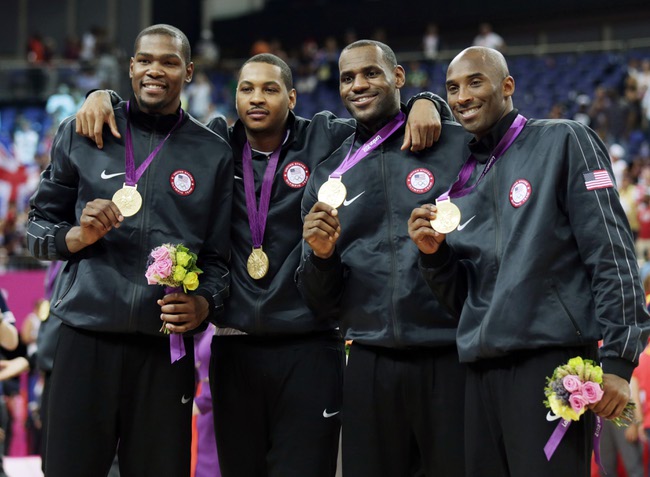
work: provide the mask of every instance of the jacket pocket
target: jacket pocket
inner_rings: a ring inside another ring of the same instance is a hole
[[[558,301],[564,312],[566,316],[571,322],[575,331],[581,342],[583,341],[583,334],[577,322],[559,293],[559,290],[554,282],[551,282],[550,286],[554,295]]]
[[[67,282],[64,286],[63,291],[59,296],[55,304],[54,303],[54,308],[57,308],[62,302],[71,290],[75,282],[78,269],[78,263],[74,263],[68,262],[65,267],[68,268],[68,273]],[[59,278],[60,279],[64,278],[64,274],[62,273]],[[62,271],[65,273],[65,269]]]

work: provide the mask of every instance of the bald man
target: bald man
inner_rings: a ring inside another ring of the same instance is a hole
[[[589,412],[572,424],[549,461],[543,449],[558,423],[543,405],[545,380],[557,366],[576,356],[600,360],[604,370],[604,398],[591,409],[606,420],[619,416],[630,398],[629,379],[648,338],[649,324],[629,227],[617,194],[607,150],[595,133],[577,122],[565,120],[525,120],[512,105],[515,86],[502,53],[479,46],[462,51],[449,65],[446,83],[448,102],[457,120],[474,136],[469,145],[473,158],[467,160],[466,169],[473,172],[466,183],[457,180],[449,195],[461,212],[460,226],[447,236],[434,231],[429,220],[437,217],[437,206],[426,204],[414,209],[408,222],[409,234],[420,250],[420,270],[437,297],[460,317],[457,339],[461,362],[467,363],[465,434],[468,476],[588,477],[595,416]]]

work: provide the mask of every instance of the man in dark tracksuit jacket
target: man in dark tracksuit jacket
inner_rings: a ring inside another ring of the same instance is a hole
[[[188,41],[182,32],[167,25],[153,25],[139,34],[130,70],[134,94],[128,106],[124,101],[114,108],[118,127],[124,137],[130,122],[135,168],[163,141],[162,147],[138,180],[137,188],[143,199],[142,208],[131,217],[124,217],[111,198],[125,181],[125,141],[108,137],[103,150],[76,134],[73,117],[61,123],[52,148],[51,161],[31,202],[27,238],[29,250],[39,259],[68,260],[53,290],[51,314],[63,321],[50,383],[46,476],[84,477],[107,474],[117,447],[122,475],[161,476],[190,476],[191,402],[195,385],[192,338],[185,339],[186,356],[171,364],[170,338],[159,332],[162,319],[173,334],[195,329],[207,318],[214,319],[222,309],[228,286],[229,228],[232,192],[232,154],[227,141],[179,110],[182,85],[190,80],[193,72]],[[150,250],[164,243],[182,243],[199,256],[200,284],[195,292],[165,294],[163,286],[149,286],[144,275]]]
[[[429,204],[414,210],[408,225],[411,236],[421,251],[421,270],[433,290],[459,316],[458,345],[461,361],[468,364],[466,431],[468,476],[559,476],[574,477],[589,476],[593,422],[592,412],[571,425],[549,462],[542,450],[558,423],[548,421],[544,400],[545,377],[574,356],[598,359],[597,341],[603,339],[600,357],[604,372],[604,398],[591,409],[605,419],[617,417],[631,397],[628,382],[648,339],[649,325],[631,234],[615,188],[608,151],[593,131],[573,121],[528,120],[517,137],[470,194],[454,200],[462,212],[460,228],[447,236],[434,233],[429,222],[436,208]],[[470,48],[452,60],[447,75],[448,102],[459,122],[475,136],[469,146],[478,163],[468,184],[475,184],[499,141],[521,121],[511,103],[515,85],[502,54],[485,48]]]
[[[239,119],[228,132],[235,158],[235,179],[232,221],[232,293],[213,340],[211,382],[214,401],[215,427],[222,474],[226,477],[332,477],[336,470],[340,424],[341,396],[345,355],[336,315],[314,313],[308,308],[295,285],[294,276],[300,262],[301,226],[300,205],[307,180],[317,166],[354,131],[354,121],[338,119],[328,112],[319,113],[309,120],[295,116],[292,111],[296,101],[289,67],[274,55],[256,55],[243,65],[238,79],[237,104]],[[269,270],[263,278],[253,279],[245,267],[253,244],[246,202],[242,156],[246,140],[251,146],[256,199],[259,204],[263,180],[272,150],[282,147],[274,177],[262,248],[269,258]],[[208,126],[219,131],[225,126],[216,119]]]
[[[234,153],[235,163],[231,239],[233,246],[231,265],[232,276],[231,296],[219,321],[212,348],[210,380],[214,405],[215,429],[221,470],[223,477],[332,477],[336,470],[340,423],[341,394],[345,357],[336,315],[318,316],[306,306],[295,284],[294,276],[300,262],[301,224],[300,205],[307,180],[317,165],[354,132],[355,121],[339,119],[328,112],[319,113],[309,120],[293,115],[296,98],[289,67],[275,55],[261,54],[247,60],[240,71],[237,92],[237,107],[240,118],[230,129],[221,117],[211,121],[208,127],[228,137]],[[265,173],[269,167],[269,157],[276,148],[280,148],[279,160],[273,178],[262,248],[269,258],[269,269],[265,276],[256,279],[249,275],[246,266],[253,244],[244,183],[243,152],[247,140],[250,144],[256,206],[260,203]],[[439,98],[423,92],[424,108],[411,116],[417,121],[428,123],[413,129],[406,144],[418,149],[431,144],[436,134],[430,100],[437,102]],[[99,101],[96,94],[80,112],[85,120],[108,115],[95,107]]]
[[[317,200],[317,192],[349,152],[357,151],[400,111],[400,89],[404,83],[404,70],[398,65],[390,48],[378,42],[360,41],[345,48],[340,59],[341,97],[358,124],[356,136],[347,140],[330,158],[317,167],[310,179],[303,201],[305,249],[299,275],[299,286],[311,307],[326,316],[339,314],[346,339],[353,340],[344,382],[343,419],[343,475],[383,477],[408,476],[463,476],[463,416],[464,370],[458,361],[455,340],[457,322],[435,300],[417,270],[418,251],[409,240],[405,223],[414,204],[437,198],[459,170],[467,136],[456,123],[446,123],[439,142],[431,149],[419,154],[400,150],[404,129],[398,129],[356,166],[343,174],[342,181],[347,189],[347,198],[338,211]]]

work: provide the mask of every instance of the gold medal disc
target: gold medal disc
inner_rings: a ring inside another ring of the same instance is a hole
[[[112,200],[117,206],[124,217],[129,217],[135,215],[140,209],[142,205],[142,197],[137,190],[137,186],[129,186],[124,184],[122,189],[120,189],[113,194]]]
[[[347,191],[340,178],[330,178],[319,188],[318,195],[318,201],[326,204],[336,209],[342,205],[347,195]]]
[[[458,207],[449,200],[443,200],[441,201],[437,201],[436,205],[437,209],[437,217],[430,221],[432,228],[436,231],[442,234],[447,234],[455,230],[461,222],[461,213]]]
[[[269,267],[269,261],[268,257],[261,247],[259,248],[253,248],[251,253],[247,261],[247,270],[249,274],[252,278],[257,280],[263,278],[267,274]]]

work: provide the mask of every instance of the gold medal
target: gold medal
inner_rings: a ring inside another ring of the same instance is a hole
[[[128,217],[132,216],[138,212],[142,205],[142,197],[137,190],[137,185],[131,186],[124,184],[122,188],[115,192],[112,198],[112,200],[117,206],[124,217]]]
[[[253,248],[251,253],[247,261],[247,270],[249,274],[252,278],[257,280],[263,278],[267,274],[269,267],[269,261],[268,257],[261,247],[259,248]]]
[[[43,322],[47,320],[49,316],[50,312],[50,304],[49,300],[42,300],[37,307],[36,312],[37,317]]]
[[[436,205],[437,209],[436,218],[430,221],[432,228],[436,231],[442,234],[447,234],[455,230],[461,222],[461,213],[458,207],[448,199],[436,201]]]
[[[318,201],[326,204],[336,209],[342,205],[347,195],[347,191],[340,178],[334,178],[330,177],[319,189],[318,194]]]

